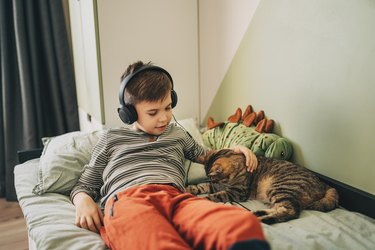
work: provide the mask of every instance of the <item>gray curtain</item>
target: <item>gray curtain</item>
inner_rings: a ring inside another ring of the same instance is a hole
[[[17,150],[21,150],[42,147],[41,137],[54,136],[71,131],[79,130],[78,113],[74,75],[73,67],[63,9],[61,0],[0,0],[0,61],[1,65],[0,76],[1,80],[0,101],[0,197],[5,197],[9,200],[16,200],[14,185],[13,169],[17,162]]]

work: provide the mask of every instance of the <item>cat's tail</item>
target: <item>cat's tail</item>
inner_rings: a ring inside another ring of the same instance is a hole
[[[338,197],[339,197],[337,192],[336,189],[333,188],[328,186],[325,193],[324,197],[319,200],[316,201],[309,205],[306,209],[316,210],[326,212],[330,211],[338,207]]]

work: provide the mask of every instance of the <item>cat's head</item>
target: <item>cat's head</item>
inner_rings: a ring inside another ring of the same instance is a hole
[[[245,156],[241,153],[236,153],[232,150],[228,149],[222,149],[212,155],[208,160],[206,164],[205,170],[207,175],[213,183],[218,182],[222,180],[226,180],[230,179],[238,174],[238,172],[242,171],[246,169]]]

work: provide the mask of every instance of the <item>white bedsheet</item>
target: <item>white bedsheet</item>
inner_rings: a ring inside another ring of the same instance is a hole
[[[35,159],[16,166],[14,171],[15,175],[15,185],[18,199],[24,215],[28,229],[29,236],[38,250],[47,249],[45,250],[58,249],[65,250],[70,249],[81,250],[106,249],[105,244],[100,235],[78,227],[74,225],[75,213],[75,208],[70,201],[68,197],[60,194],[50,193],[39,196],[32,193],[33,188],[37,182],[37,167],[39,163],[39,159]]]
[[[375,220],[362,214],[348,211],[340,208],[326,213],[309,210],[302,211],[301,216],[297,219],[289,221],[285,223],[280,223],[272,225],[267,225],[263,224],[264,231],[269,242],[271,243],[272,249],[322,249],[349,249],[355,250],[364,249],[375,250]],[[246,206],[255,210],[266,207],[260,201],[249,201],[241,204],[246,204]]]
[[[78,228],[74,225],[75,209],[67,196],[51,193],[40,196],[35,195],[31,192],[37,181],[36,170],[39,162],[38,158],[15,167],[15,186],[20,205],[24,214],[28,228],[29,236],[35,244],[37,249],[74,249],[78,250],[105,249],[105,245],[100,236],[87,230]],[[360,250],[364,249],[375,250],[375,220],[361,214],[347,211],[343,209],[336,209],[328,213],[324,213],[316,211],[303,211],[299,219],[273,225],[263,225],[264,230],[266,237],[270,244],[272,249],[310,250],[327,249],[334,250],[351,249]],[[260,201],[249,201],[241,204],[245,205],[253,211],[265,207]]]

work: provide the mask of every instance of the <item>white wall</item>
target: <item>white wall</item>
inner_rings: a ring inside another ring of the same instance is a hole
[[[178,103],[174,113],[177,119],[199,116],[198,51],[198,25],[197,2],[189,0],[152,0],[139,0],[135,1],[127,0],[98,0],[98,24],[100,47],[101,68],[106,126],[113,127],[122,125],[117,113],[117,108],[119,104],[118,93],[120,82],[120,77],[128,65],[138,60],[151,61],[157,65],[163,67],[171,74],[174,81],[174,88],[178,96]]]
[[[204,118],[209,114],[217,120],[224,120],[238,107],[244,107],[251,103],[256,110],[264,109],[267,116],[275,120],[277,132],[291,140],[295,149],[295,161],[318,172],[368,192],[375,194],[375,170],[373,162],[375,116],[375,73],[375,6],[374,1],[362,0],[316,0],[265,0],[261,1],[231,0],[203,0],[199,1],[183,0],[126,1],[116,0],[107,1],[98,0],[98,36],[101,65],[97,74],[103,85],[103,102],[107,127],[122,125],[117,115],[119,78],[126,66],[138,59],[151,60],[170,71],[175,81],[175,88],[180,99],[175,112],[177,118],[198,117]],[[200,56],[198,59],[198,29],[200,36]],[[198,64],[200,68],[200,89],[198,82]],[[94,98],[94,107],[101,98]],[[75,67],[79,74],[85,69]],[[86,102],[86,109],[91,110],[90,103]],[[79,93],[86,95],[84,87]],[[198,2],[199,6],[199,30],[198,25]],[[83,55],[79,51],[74,57]]]
[[[294,161],[327,176],[375,195],[374,141],[375,115],[375,2],[364,0],[315,0],[262,0],[222,83],[209,112],[217,120],[225,119],[238,107],[244,107],[248,104],[252,104],[255,110],[264,109],[267,116],[277,122],[276,130],[292,141],[295,150]]]
[[[120,76],[128,65],[137,60],[151,61],[165,68],[171,73],[175,83],[175,89],[178,94],[179,100],[174,112],[178,119],[194,117],[199,120],[205,116],[220,84],[227,70],[260,0],[215,0],[193,1],[189,0],[179,1],[168,0],[150,1],[145,0],[137,1],[105,0],[90,1],[86,0],[82,1],[70,0],[71,15],[75,60],[78,97],[81,113],[85,111],[92,116],[92,120],[109,127],[122,125],[116,111],[118,105],[117,94]],[[91,126],[86,119],[83,113],[80,121],[82,126]],[[198,52],[198,43],[200,47]]]
[[[200,75],[200,101],[201,105],[200,110],[200,121],[206,116],[210,106],[234,56],[242,39],[255,12],[260,0],[199,0],[199,45],[200,55],[199,59]]]

